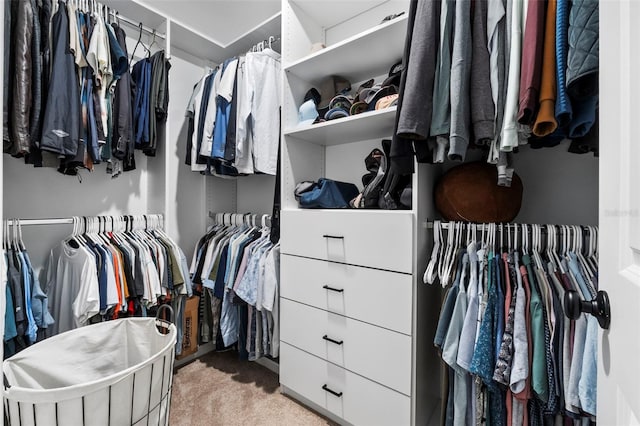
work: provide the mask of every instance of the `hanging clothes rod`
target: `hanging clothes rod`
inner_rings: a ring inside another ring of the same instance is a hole
[[[51,218],[49,219],[18,219],[16,220],[12,219],[8,219],[7,222],[11,226],[19,224],[22,226],[43,225],[71,224],[73,224],[73,218]]]
[[[119,22],[124,22],[134,27],[158,38],[166,40],[166,35],[158,32],[154,29],[145,26],[140,22],[120,15],[118,11],[94,0],[73,0],[73,2],[77,8],[86,12],[92,12],[100,14],[109,21],[116,20]]]
[[[263,50],[264,48],[271,47],[271,44],[277,43],[281,41],[281,37],[279,36],[269,36],[268,38],[254,44],[249,50],[250,52],[254,52]]]
[[[166,41],[166,35],[143,25],[141,27],[141,23],[130,19],[123,16],[116,12],[116,20],[119,22],[124,22],[128,24],[137,29],[141,29],[150,35],[155,35],[155,37]]]
[[[217,212],[209,212],[209,217],[217,222],[219,222],[221,219],[223,223],[234,224],[238,225],[242,223],[247,223],[246,220],[249,219],[254,219],[253,225],[255,226],[256,223],[255,220],[261,219],[263,226],[271,227],[271,215],[267,214],[247,213]]]
[[[451,222],[442,220],[440,225],[442,229],[449,230],[451,227],[451,223],[462,223],[464,227],[474,225],[479,232],[483,230],[488,231],[492,224],[486,223],[460,222]],[[526,224],[531,232],[533,224],[513,223],[496,223],[495,225],[498,230],[502,226],[507,229],[515,228],[515,226],[521,227]],[[597,225],[570,225],[552,224],[550,225],[558,227],[567,226],[581,226],[585,232],[588,230],[584,229],[590,227],[598,228]],[[428,221],[423,223],[423,227],[427,229],[434,229],[434,221]],[[549,224],[536,224],[542,227],[540,228],[544,234],[546,230],[545,226]]]
[[[15,225],[26,226],[52,225],[73,224],[74,222],[73,216],[68,218],[53,218],[31,219],[6,219],[7,224],[11,226]],[[135,218],[139,217],[141,218],[147,216],[152,217],[156,217],[163,221],[163,214],[150,214],[148,215],[113,215],[91,216],[84,216],[87,217],[98,217],[102,218],[119,217],[133,217]],[[78,218],[83,218],[83,216],[78,216]]]

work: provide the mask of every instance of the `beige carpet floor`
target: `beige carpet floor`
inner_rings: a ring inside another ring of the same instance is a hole
[[[174,377],[172,395],[170,421],[171,426],[230,426],[241,425],[262,426],[305,425],[303,426],[333,425],[334,423],[301,405],[294,400],[280,393],[278,376],[269,370],[253,362],[239,361],[236,351],[217,353],[210,353],[189,364],[178,369]]]

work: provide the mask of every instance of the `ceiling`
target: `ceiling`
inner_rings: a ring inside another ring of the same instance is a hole
[[[276,0],[140,0],[159,12],[170,16],[184,25],[190,27],[215,41],[221,46],[227,46],[248,32],[280,11],[281,1]]]

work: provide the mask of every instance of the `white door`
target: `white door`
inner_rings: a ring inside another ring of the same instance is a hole
[[[600,2],[600,178],[599,186],[600,194],[599,220],[600,224],[600,288],[608,292],[611,303],[611,323],[609,331],[601,331],[599,337],[598,370],[598,396],[597,419],[599,425],[625,425],[640,424],[640,131],[640,2],[633,0],[605,0]]]

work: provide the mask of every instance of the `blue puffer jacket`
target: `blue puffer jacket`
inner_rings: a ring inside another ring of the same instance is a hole
[[[599,19],[598,0],[574,0],[571,6],[568,35],[569,43],[566,80],[568,93],[575,99],[582,99],[596,95],[598,91],[599,36]]]
[[[573,112],[570,98],[567,92],[566,78],[568,45],[568,34],[570,6],[570,0],[557,0],[556,13],[556,38],[555,42],[556,50],[557,90],[556,99],[555,116],[559,127],[564,127],[572,120]]]

